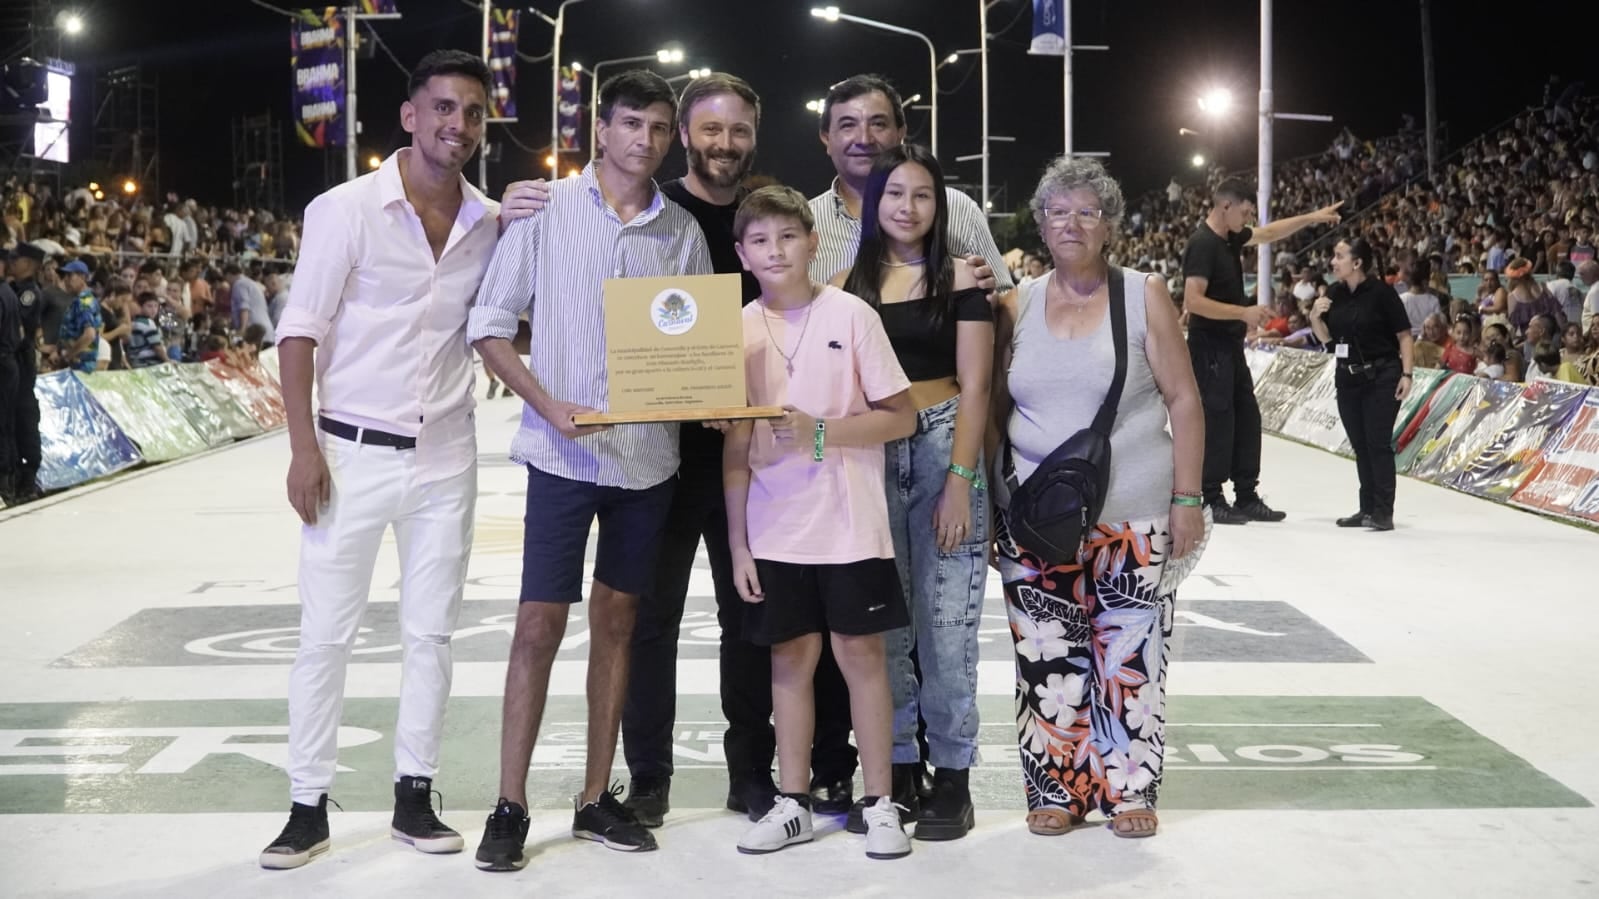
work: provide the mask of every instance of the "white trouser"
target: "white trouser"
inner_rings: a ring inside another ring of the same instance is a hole
[[[314,805],[331,786],[336,768],[336,737],[341,715],[347,666],[369,591],[376,557],[387,527],[394,527],[401,571],[399,619],[403,652],[398,718],[394,740],[395,776],[433,777],[437,770],[443,716],[451,684],[451,640],[462,598],[472,538],[476,488],[476,463],[454,477],[418,483],[415,451],[365,445],[320,433],[332,480],[331,499],[314,526],[303,526],[298,581],[302,609],[300,645],[291,674],[289,696],[289,768],[292,802]]]

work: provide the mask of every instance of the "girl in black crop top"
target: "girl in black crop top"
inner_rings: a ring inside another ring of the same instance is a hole
[[[929,757],[915,764],[893,766],[894,801],[913,810],[918,822],[917,838],[952,839],[966,835],[974,816],[967,771],[975,761],[977,725],[975,672],[968,660],[975,659],[989,537],[988,505],[981,451],[988,408],[994,336],[992,307],[968,264],[948,253],[948,199],[940,166],[927,149],[907,143],[878,155],[863,192],[860,243],[854,267],[834,281],[878,310],[919,409],[917,433],[886,447],[887,500],[900,577],[915,628],[889,634],[886,645],[897,722],[927,721]],[[917,752],[915,726],[895,729],[895,759]],[[924,807],[916,794],[929,760],[935,768],[932,796]],[[921,683],[909,659],[913,644],[921,657]]]

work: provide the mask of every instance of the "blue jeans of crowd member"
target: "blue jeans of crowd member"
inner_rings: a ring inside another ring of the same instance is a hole
[[[949,474],[959,396],[919,412],[916,434],[886,445],[886,493],[896,559],[912,625],[885,634],[891,688],[895,705],[893,763],[921,762],[917,736],[919,719],[925,720],[929,761],[937,768],[968,769],[977,763],[978,714],[977,691],[978,633],[987,574],[988,496],[985,490],[970,488],[970,532],[953,553],[938,551],[933,515]]]

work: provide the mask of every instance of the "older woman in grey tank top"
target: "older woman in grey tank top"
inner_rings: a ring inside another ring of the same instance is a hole
[[[1111,434],[1112,464],[1104,512],[1075,561],[1051,568],[1014,543],[1006,522],[1003,471],[992,478],[998,515],[995,536],[1017,663],[1019,742],[1030,829],[1037,834],[1063,834],[1096,810],[1111,818],[1118,837],[1153,836],[1164,745],[1165,646],[1171,627],[1173,595],[1160,584],[1163,564],[1193,551],[1205,529],[1200,502],[1204,418],[1190,360],[1167,287],[1161,278],[1124,269],[1128,372]],[[1043,459],[1076,431],[1089,427],[1110,387],[1115,367],[1105,246],[1119,225],[1125,204],[1119,187],[1097,161],[1062,157],[1047,169],[1030,204],[1054,262],[1054,272],[1003,298],[996,310],[998,347],[992,397],[995,420],[988,459],[1005,460],[998,439],[1008,440],[1017,479],[1024,482]]]

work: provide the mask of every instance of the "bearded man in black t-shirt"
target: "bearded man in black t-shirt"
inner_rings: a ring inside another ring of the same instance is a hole
[[[1313,224],[1337,224],[1342,201],[1310,213],[1251,228],[1246,224],[1255,211],[1250,188],[1239,179],[1226,179],[1215,189],[1211,211],[1193,234],[1184,255],[1184,307],[1189,316],[1189,348],[1206,415],[1206,433],[1203,484],[1204,499],[1218,524],[1242,524],[1252,521],[1282,521],[1286,515],[1267,506],[1258,493],[1261,452],[1261,416],[1244,353],[1244,339],[1250,330],[1259,330],[1273,314],[1269,305],[1252,303],[1245,293],[1241,250],[1282,240]],[[1229,478],[1233,482],[1235,501],[1229,505],[1222,490]]]

